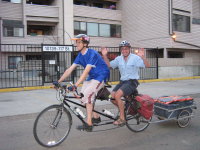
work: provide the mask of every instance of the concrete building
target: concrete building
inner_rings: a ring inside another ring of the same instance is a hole
[[[63,38],[64,40],[66,35],[65,31],[66,29],[71,36],[73,33],[73,6],[66,9],[62,8],[64,1],[58,0],[46,0],[42,1],[36,0],[1,0],[0,3],[1,30],[1,41],[0,39],[1,44],[39,44],[44,43],[53,44],[64,44]],[[67,27],[64,21],[65,19],[67,23]],[[71,5],[73,5],[73,1],[71,1]],[[69,22],[66,20],[72,20]]]
[[[70,38],[77,34],[82,33],[88,34],[91,38],[91,46],[101,46],[116,47],[121,40],[125,39],[130,41],[134,47],[157,48],[159,49],[159,78],[191,76],[200,75],[200,0],[42,0],[0,0],[0,44],[68,44],[72,44]],[[1,59],[9,60],[9,54],[5,54]],[[174,32],[177,36],[175,41],[170,37]],[[23,60],[27,58],[24,53]],[[15,60],[19,62],[21,58]],[[17,56],[16,51],[15,52],[15,56]]]
[[[134,0],[124,0],[120,1],[120,5],[122,12],[122,37],[129,39],[140,47],[159,47],[159,78],[163,78],[183,76],[191,76],[200,75],[200,67],[199,69],[200,61],[200,7],[200,0],[138,0],[140,1]],[[174,32],[176,35],[176,39],[174,42],[171,36]]]

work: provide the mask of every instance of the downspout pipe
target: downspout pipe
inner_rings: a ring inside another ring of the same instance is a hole
[[[172,35],[173,31],[172,26],[172,13],[173,5],[172,0],[168,0],[168,9],[169,21],[168,19],[169,23],[168,25],[169,27],[169,35]]]
[[[62,0],[62,4],[63,18],[63,45],[65,45],[65,25],[64,12],[64,8],[65,4],[64,6],[64,0]]]
[[[3,31],[2,26],[2,18],[0,16],[0,46],[2,43],[2,35],[3,37],[2,33],[2,29]],[[1,52],[1,47],[0,50]]]

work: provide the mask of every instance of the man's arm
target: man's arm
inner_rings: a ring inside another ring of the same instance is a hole
[[[85,80],[89,73],[92,67],[91,65],[87,65],[82,74],[78,80],[75,84],[76,87]]]
[[[107,56],[108,52],[107,48],[102,48],[101,51],[103,58],[108,67],[111,67],[110,64],[109,60]]]
[[[136,51],[138,52],[134,52],[137,54],[136,55],[140,56],[144,63],[145,67],[150,67],[150,63],[148,61],[145,56],[145,49],[143,48]]]
[[[58,81],[59,83],[65,80],[72,72],[76,67],[78,65],[75,64],[71,64],[73,65],[69,67],[64,73]]]
[[[144,63],[145,67],[150,67],[150,63],[148,61],[145,57],[141,57]]]

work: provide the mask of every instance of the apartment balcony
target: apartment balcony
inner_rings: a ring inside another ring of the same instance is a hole
[[[20,4],[12,3],[4,1],[0,1],[0,17],[5,18],[16,18],[20,19],[24,16],[21,14],[23,14],[22,12],[23,8],[22,10],[22,5]]]
[[[52,36],[54,35],[37,35],[33,36],[31,35],[27,35],[27,36],[23,38],[19,37],[4,37],[2,40],[2,44],[39,44],[43,43],[44,44],[62,44],[61,41],[62,41],[62,37],[60,37],[56,35]]]
[[[103,1],[115,2],[119,2],[121,0],[105,0]]]
[[[38,5],[30,4],[26,4],[25,7],[25,15],[27,16],[27,20],[32,21],[39,21],[43,20],[47,21],[58,22],[59,16],[59,7],[57,6],[50,6]]]
[[[28,43],[30,43],[33,44],[31,43],[36,44],[42,44],[40,43],[47,44],[59,44],[61,39],[59,38],[61,37],[50,35],[39,35],[35,36],[27,35],[26,38],[27,41],[32,41]]]
[[[77,17],[81,17],[94,18],[110,20],[117,21],[121,21],[122,17],[122,15],[121,10],[116,10],[101,8],[92,7],[79,5],[74,5],[74,16]]]

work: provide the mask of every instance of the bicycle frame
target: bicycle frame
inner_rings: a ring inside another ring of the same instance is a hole
[[[65,106],[71,110],[72,113],[76,115],[83,124],[86,124],[85,120],[78,114],[74,112],[74,111],[69,103],[76,104],[74,105],[79,106],[86,109],[86,106],[74,101],[70,100],[71,99],[75,99],[77,100],[78,95],[79,95],[77,91],[74,92],[76,92],[75,96],[69,96],[65,94],[67,94],[66,89],[67,86],[61,86],[61,88],[59,90],[60,93],[64,99],[62,100],[61,100],[64,105]],[[95,112],[100,115],[110,119],[112,121],[107,121],[104,123],[94,124],[94,126],[98,126],[112,124],[114,123],[112,122],[118,119],[116,115],[116,117],[113,117],[101,112],[94,109],[95,103],[97,99],[95,98],[97,97],[95,97],[93,109],[93,112]],[[128,100],[124,97],[124,99],[122,99],[125,103],[125,111],[130,108],[133,104]],[[128,120],[132,119],[132,117],[128,117],[130,118],[125,118]],[[111,99],[109,100],[113,100],[115,99]]]
[[[73,111],[75,110],[73,110],[71,105],[68,103],[76,104],[74,105],[79,106],[83,108],[86,108],[86,106],[78,103],[78,102],[73,101],[68,98],[77,99],[77,97],[73,96],[65,96],[63,101],[64,105],[68,107],[79,119],[79,121],[80,119],[82,123],[86,124],[85,120],[78,114]],[[98,126],[112,124],[114,120],[118,119],[117,118],[110,116],[94,109],[94,106],[93,108],[93,112],[95,112],[100,115],[110,119],[111,120],[113,121],[107,121],[104,123],[95,124],[94,126]],[[96,99],[95,100],[96,102]]]

